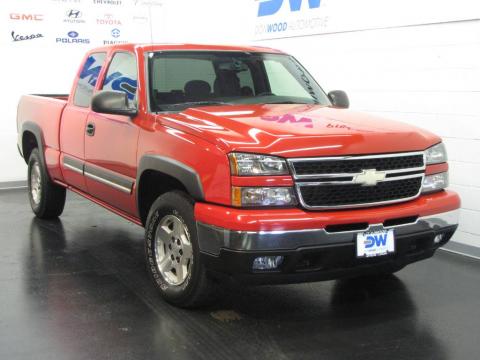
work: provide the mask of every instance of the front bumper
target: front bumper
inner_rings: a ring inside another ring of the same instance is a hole
[[[279,231],[235,231],[197,222],[197,231],[203,260],[209,270],[229,275],[243,282],[256,283],[289,283],[324,280],[363,275],[385,271],[393,272],[410,263],[430,257],[434,254],[435,250],[450,240],[458,225],[459,209],[436,214],[418,217],[406,217],[393,219],[377,224],[360,223],[314,229]],[[356,235],[360,232],[381,229],[394,229],[396,250],[394,254],[375,258],[356,258]],[[277,270],[253,271],[252,266],[254,259],[261,256],[284,256],[284,261]],[[438,234],[444,234],[440,242],[434,240]]]

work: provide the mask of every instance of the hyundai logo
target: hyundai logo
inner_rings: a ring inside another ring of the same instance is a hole
[[[362,185],[363,186],[373,186],[377,185],[377,183],[384,180],[386,176],[386,173],[381,171],[376,171],[376,169],[369,169],[367,170],[363,170],[361,174],[356,175],[353,180],[353,183]]]
[[[67,35],[71,38],[77,38],[79,35],[79,33],[75,31],[69,31]]]
[[[120,30],[115,28],[115,30],[114,28],[111,32],[112,37],[116,38],[120,37]]]
[[[77,10],[69,10],[66,15],[68,18],[72,18],[77,19],[82,17],[82,15],[81,11]]]

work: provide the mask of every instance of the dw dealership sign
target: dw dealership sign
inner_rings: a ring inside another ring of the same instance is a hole
[[[253,2],[255,17],[254,39],[260,40],[327,33],[363,30],[395,27],[476,19],[480,17],[480,7],[477,0],[439,1],[435,0],[295,0],[257,0]]]

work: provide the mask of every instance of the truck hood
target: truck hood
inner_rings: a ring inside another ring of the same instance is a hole
[[[423,150],[441,141],[439,137],[425,130],[406,124],[363,113],[317,105],[298,105],[276,104],[274,105],[242,105],[212,106],[187,109],[181,113],[158,115],[157,120],[166,126],[196,135],[216,145],[226,152],[237,151],[269,154],[289,157],[330,156],[418,151]]]

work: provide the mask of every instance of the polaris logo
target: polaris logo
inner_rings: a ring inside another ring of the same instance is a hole
[[[56,38],[56,42],[58,43],[71,44],[88,44],[90,43],[90,39],[86,38],[79,38],[79,33],[75,31],[71,31],[67,33],[68,37],[60,38]]]
[[[284,0],[265,0],[259,3],[258,13],[257,17],[270,16],[276,14],[281,8],[283,4]],[[302,0],[288,0],[290,7],[290,12],[300,11],[302,4]],[[320,6],[321,0],[308,0],[308,5],[310,9],[319,8]]]

